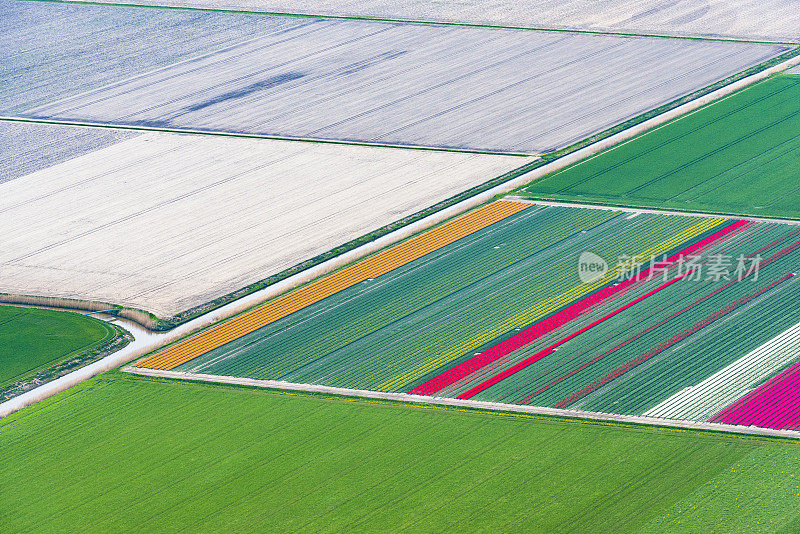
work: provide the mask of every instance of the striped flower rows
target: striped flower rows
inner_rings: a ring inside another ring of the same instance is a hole
[[[707,420],[712,418],[727,406],[744,396],[784,368],[800,359],[800,322],[776,337],[761,345],[696,385],[687,387],[644,413],[645,416],[691,420]]]
[[[582,284],[577,276],[576,261],[581,252],[590,248],[603,257],[614,258],[629,251],[638,254],[661,254],[683,247],[723,224],[725,220],[650,214],[638,216],[607,210],[533,206],[380,276],[362,281],[179,365],[177,370],[387,391],[408,391],[442,368],[453,367],[499,337],[508,336],[614,282],[616,270],[592,284]]]
[[[800,229],[784,224],[658,214],[632,214],[608,210],[545,206],[505,201],[484,208],[332,275],[152,356],[137,365],[202,373],[554,407],[593,411],[752,424],[799,425],[792,417],[791,391],[800,380],[800,368],[780,372],[800,359]],[[682,267],[685,256],[761,257],[758,278],[708,277]],[[609,260],[609,270],[588,284],[578,279],[577,258],[586,250]],[[645,264],[637,274],[622,280],[626,268],[613,262],[620,255],[659,258],[659,266]]]
[[[614,413],[641,414],[657,417],[704,419],[737,424],[765,424],[778,427],[800,428],[800,404],[792,399],[800,398],[800,365],[791,368],[726,410],[722,409],[800,358],[800,276],[800,237],[796,228],[789,225],[743,221],[729,224],[679,253],[762,256],[758,279],[688,280],[687,272],[679,273],[677,261],[667,272],[666,279],[644,276],[599,290],[540,322],[425,381],[409,391],[416,393]]]

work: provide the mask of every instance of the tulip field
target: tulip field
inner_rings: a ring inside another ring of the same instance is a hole
[[[321,287],[332,286],[337,292],[324,291],[328,298],[308,303],[303,293],[317,290],[313,285],[169,348],[137,364],[142,367],[168,369],[385,391],[406,391],[429,374],[452,365],[499,338],[510,334],[607,284],[612,275],[589,284],[579,282],[575,261],[587,246],[610,258],[628,249],[646,256],[665,253],[723,223],[723,220],[664,215],[643,215],[633,218],[625,212],[537,206],[519,202],[502,201],[483,209],[488,211],[503,203],[525,209],[385,273],[342,288],[336,275],[315,283]],[[274,308],[285,309],[285,299],[294,299],[307,306],[251,331],[251,317]],[[232,332],[228,342],[209,350],[208,338],[226,330]],[[418,237],[419,241],[435,239],[436,230]],[[367,272],[365,261],[349,269]]]
[[[366,260],[140,361],[137,367],[369,390],[678,419],[726,421],[724,409],[787,367],[800,361],[800,276],[800,226],[783,223],[533,204],[504,199]],[[594,280],[580,280],[579,258],[586,250],[606,261],[607,270]],[[789,400],[777,412],[795,409]]]

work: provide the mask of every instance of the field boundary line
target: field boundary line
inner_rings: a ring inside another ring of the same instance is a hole
[[[318,19],[343,20],[370,22],[399,23],[442,26],[551,32],[628,37],[674,39],[721,42],[794,45],[800,42],[769,40],[747,39],[739,37],[716,37],[673,33],[655,34],[631,32],[587,29],[564,27],[538,27],[501,24],[439,20],[410,19],[395,17],[385,17],[365,15],[325,14],[317,14],[306,12],[264,11],[266,10],[213,7],[187,6],[171,4],[153,4],[130,2],[107,2],[87,0],[25,0],[33,2],[64,4],[157,9],[183,11],[239,14]]]
[[[639,208],[631,206],[618,206],[611,204],[590,204],[577,202],[559,201],[541,200],[537,198],[528,198],[509,195],[506,198],[520,202],[527,202],[537,205],[561,207],[572,207],[588,209],[615,211],[630,213],[658,214],[682,216],[702,218],[716,218],[723,217],[727,219],[742,220],[793,225],[800,225],[800,220],[792,219],[771,218],[723,213],[706,213],[690,211],[668,210],[649,208]]]
[[[306,384],[272,380],[264,380],[197,373],[147,369],[126,366],[120,370],[124,372],[149,377],[174,379],[284,390],[299,391],[351,397],[367,398],[419,404],[429,404],[470,408],[499,412],[511,412],[589,420],[604,421],[717,432],[800,439],[800,431],[780,430],[758,427],[747,427],[718,423],[683,420],[674,420],[661,418],[564,409],[511,404],[442,397],[435,397],[413,394],[342,388],[313,384]]]
[[[0,121],[5,122],[95,128],[140,132],[146,132],[240,138],[262,140],[289,141],[303,143],[327,144],[410,150],[484,155],[491,156],[508,156],[524,158],[540,158],[541,154],[533,153],[491,151],[476,149],[465,149],[423,145],[375,143],[366,141],[354,141],[309,137],[299,137],[239,132],[230,132],[222,130],[210,130],[183,128],[168,128],[126,124],[122,123],[112,123],[29,117],[24,116],[25,112],[19,116],[0,116]],[[25,0],[29,1],[47,1],[45,0]]]

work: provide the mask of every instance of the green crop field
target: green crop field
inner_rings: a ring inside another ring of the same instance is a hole
[[[88,350],[96,348],[115,337],[117,331],[102,321],[76,313],[60,311],[8,306],[0,306],[0,387],[8,385],[24,378],[37,370]]]
[[[421,406],[134,377],[113,371],[0,421],[0,447],[5,462],[0,463],[0,527],[4,532],[79,531],[302,531],[315,532],[366,531],[537,531],[541,532],[736,531],[774,530],[798,520],[800,509],[800,444],[686,431]]]
[[[800,76],[777,76],[769,79],[586,160],[535,181],[518,192],[522,196],[541,199],[776,217],[800,218]]]

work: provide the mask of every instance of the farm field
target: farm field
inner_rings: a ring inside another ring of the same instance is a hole
[[[463,366],[431,381],[433,389],[440,395],[612,413],[641,414],[672,394],[698,383],[799,322],[800,285],[796,273],[800,264],[796,226],[763,223],[741,226],[703,251],[708,258],[721,253],[733,257],[763,255],[758,279],[694,280],[690,274],[681,280],[676,264],[667,274],[641,284],[632,284],[630,293],[618,286],[613,289],[617,297],[597,307],[558,328],[546,328],[541,324],[531,326],[530,334],[520,333],[517,340],[493,347]],[[773,367],[759,368],[758,382],[763,382],[776,372]],[[795,349],[787,358],[791,363],[800,359],[800,351]]]
[[[116,337],[116,331],[102,321],[76,313],[2,305],[0,311],[0,387],[4,387],[25,378],[37,370],[64,360],[71,356],[96,348]]]
[[[541,2],[408,0],[0,0],[0,301],[86,308],[78,312],[0,304],[0,534],[86,532],[421,532],[663,533],[800,532],[800,66],[778,72],[800,60],[800,0],[546,0]]]
[[[715,421],[727,406],[800,360],[800,305],[800,227],[788,224],[558,206],[531,206],[391,269],[362,276],[343,284],[334,276],[179,343],[135,364],[140,367],[367,390],[388,391],[598,412]],[[606,261],[609,270],[594,280],[579,280],[577,262],[587,249]],[[795,405],[790,397],[775,407],[775,413],[789,416]],[[770,427],[800,429],[800,421],[775,419]],[[639,268],[623,258],[628,256],[641,258]],[[357,263],[350,270],[368,272]],[[305,293],[320,295],[310,301]]]
[[[526,209],[372,279],[342,288],[333,276],[319,281],[319,285],[331,285],[339,291],[322,300],[307,304],[300,291],[295,298],[307,305],[290,315],[263,320],[261,328],[181,365],[178,370],[388,391],[406,391],[412,382],[469,354],[497,338],[548,315],[581,296],[588,295],[614,278],[616,273],[588,284],[581,284],[575,265],[579,254],[588,247],[608,257],[630,250],[637,254],[662,254],[722,224],[724,220],[678,216],[644,215],[630,219],[630,213],[565,207],[546,207],[511,202]],[[170,354],[185,352],[188,358],[197,354],[192,347],[213,334],[208,332],[168,350]],[[170,360],[170,365],[153,365],[161,361],[157,356],[139,365],[168,369],[189,358]],[[250,322],[248,318],[230,320],[228,328],[241,332],[236,325]],[[360,263],[351,268],[361,271]]]
[[[320,19],[264,17],[276,25],[272,32],[223,50],[20,113],[35,118],[292,137],[533,154],[555,151],[756,65],[791,49],[785,45],[708,41],[484,28]]]
[[[0,0],[0,94],[0,114],[9,115],[103,86],[194,57],[283,28],[300,25],[304,22],[284,17],[278,19],[257,15],[194,12],[95,5],[70,5],[66,3],[11,0]]]
[[[698,384],[683,389],[644,413],[645,416],[682,419],[705,420],[713,418],[727,407],[762,384],[765,378],[775,374],[800,359],[800,324],[791,327],[720,370]]]
[[[165,319],[276,274],[488,180],[530,162],[530,158],[269,140],[149,133],[97,150],[0,185],[0,221],[4,229],[0,258],[3,271],[0,292],[53,296],[107,302],[147,310]]]
[[[0,184],[7,181],[38,171],[105,147],[138,136],[136,132],[117,130],[55,125],[31,124],[12,122],[0,122]]]
[[[48,531],[234,530],[238,531],[295,530],[325,532],[381,529],[389,524],[394,531],[493,530],[628,532],[684,530],[688,520],[706,532],[775,531],[797,520],[800,504],[795,477],[800,459],[796,444],[700,433],[375,402],[137,378],[112,372],[0,421],[0,441],[3,451],[0,524],[13,525],[13,532]]]
[[[331,0],[130,0],[130,4],[163,5],[279,12],[440,21],[450,22],[641,33],[649,34],[678,35],[800,42],[800,16],[792,0],[734,0],[697,3],[688,1],[666,2],[659,0],[616,0],[604,3],[601,10],[593,0],[572,0],[560,2],[500,2],[485,0],[464,0],[457,2],[442,2],[431,0],[377,1]]]
[[[771,78],[591,158],[535,181],[520,191],[523,196],[567,201],[772,217],[800,218],[800,191],[797,184],[800,170],[800,77],[783,75]]]

